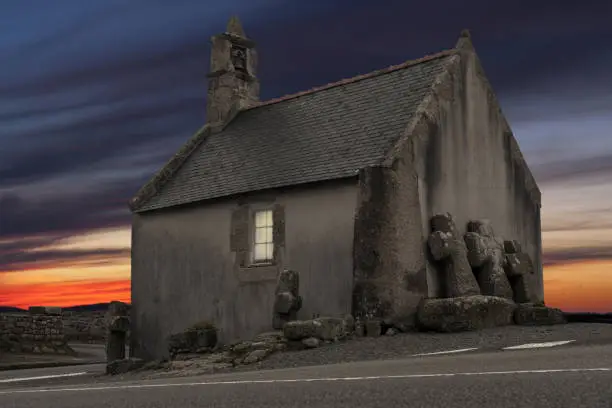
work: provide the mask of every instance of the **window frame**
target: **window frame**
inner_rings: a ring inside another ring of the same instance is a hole
[[[274,213],[272,208],[259,208],[253,210],[251,218],[250,261],[251,266],[263,266],[275,264],[275,260],[274,223]],[[265,245],[266,258],[260,258],[256,257],[256,247],[259,245]],[[258,241],[258,231],[263,229],[266,229],[266,241]],[[263,226],[258,225],[258,215],[265,212],[266,216]]]

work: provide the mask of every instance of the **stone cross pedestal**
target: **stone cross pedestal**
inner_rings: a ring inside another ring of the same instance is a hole
[[[530,282],[534,273],[534,266],[529,255],[521,250],[520,242],[513,240],[504,242],[504,248],[506,253],[505,258],[505,270],[511,285],[516,303],[532,303],[538,301],[534,297]]]
[[[107,321],[106,355],[108,364],[116,360],[121,360],[126,358],[126,338],[129,327],[129,306],[122,302],[112,301],[109,306],[106,317]]]
[[[302,305],[302,299],[299,293],[299,272],[284,269],[279,275],[275,295],[273,322],[273,328],[280,331],[287,322],[297,320],[297,313]]]
[[[448,213],[434,215],[430,221],[432,232],[428,240],[428,244],[432,255],[435,260],[443,262],[444,268],[444,278],[445,285],[444,296],[450,298],[464,296],[476,295],[480,294],[478,284],[469,264],[466,246],[462,239],[458,236],[452,215]]]
[[[495,236],[493,229],[488,220],[469,221],[464,239],[468,250],[468,257],[470,264],[473,268],[479,268],[478,278],[478,282],[483,295],[502,297],[508,299],[513,299],[513,292],[504,269],[504,240]]]

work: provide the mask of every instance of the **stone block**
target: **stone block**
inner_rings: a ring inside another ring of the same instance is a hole
[[[171,335],[168,339],[168,349],[171,355],[179,353],[197,353],[213,349],[217,344],[218,339],[216,327],[200,327],[194,326],[182,332]]]
[[[326,317],[319,317],[315,320],[321,323],[321,326],[319,326],[317,335],[316,337],[322,340],[335,340],[343,338],[347,335],[347,323],[344,318]]]
[[[355,320],[353,316],[349,314],[348,314],[344,317],[345,327],[348,334],[353,333],[355,330]]]
[[[318,338],[314,337],[310,337],[302,340],[302,344],[307,348],[315,348],[319,347],[320,343],[320,341]]]
[[[548,325],[563,324],[567,323],[564,313],[560,309],[543,306],[539,306],[532,304],[519,304],[514,313],[514,320],[517,325],[533,326],[542,325]]]
[[[377,337],[381,336],[383,328],[382,327],[382,321],[378,319],[368,319],[370,320],[366,320],[364,325],[365,327],[365,333],[367,337]]]
[[[28,308],[28,312],[33,315],[45,314],[45,307],[41,306],[31,306]]]
[[[365,336],[365,327],[363,322],[359,320],[355,321],[355,326],[354,332],[356,336],[361,337]]]
[[[283,336],[289,340],[301,340],[305,338],[312,337],[316,337],[319,331],[319,327],[323,324],[314,319],[309,320],[298,320],[286,323],[283,328]]]
[[[32,315],[41,315],[60,316],[62,313],[62,308],[60,307],[48,306],[33,306],[29,307],[28,312]]]
[[[260,361],[267,357],[272,351],[268,349],[257,349],[259,350],[254,350],[249,353],[242,361],[243,364],[252,364]]]
[[[385,333],[386,336],[396,336],[394,335],[398,334],[398,330],[392,327],[390,328],[388,328]]]
[[[302,340],[306,338],[313,337],[323,340],[336,340],[345,337],[347,334],[347,323],[344,318],[324,317],[319,317],[319,318],[308,320],[287,322],[284,327],[283,334],[289,340]]]
[[[453,332],[475,330],[486,328],[509,325],[513,323],[513,317],[516,305],[513,301],[504,298],[489,296],[478,295],[454,298],[424,299],[419,305],[417,312],[417,322],[419,329],[428,331],[447,332]]]

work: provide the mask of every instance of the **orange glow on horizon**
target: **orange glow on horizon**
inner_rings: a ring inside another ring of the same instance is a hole
[[[588,261],[549,266],[544,269],[544,298],[547,306],[556,307],[568,312],[574,311],[597,312],[601,313],[612,312],[612,280],[610,274],[612,270],[612,260],[603,260],[599,261]]]
[[[0,305],[13,306],[26,309],[30,306],[59,306],[63,307],[86,304],[103,303],[115,300],[130,302],[130,279],[110,280],[77,281],[8,285],[0,288]]]

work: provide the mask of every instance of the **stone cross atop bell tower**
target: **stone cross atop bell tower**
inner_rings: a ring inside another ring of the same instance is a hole
[[[208,90],[206,119],[208,124],[219,125],[225,123],[233,112],[253,104],[259,100],[259,83],[256,77],[257,57],[254,42],[247,38],[240,22],[237,17],[232,17],[227,24],[226,32],[211,37],[211,57],[210,72],[208,76]]]

